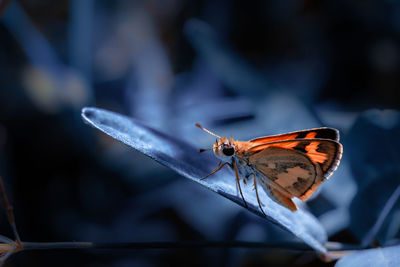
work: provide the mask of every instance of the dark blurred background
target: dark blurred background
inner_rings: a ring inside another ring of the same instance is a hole
[[[198,122],[219,134],[243,140],[254,137],[321,126],[335,127],[341,131],[344,156],[340,167],[315,198],[309,202],[309,209],[316,215],[327,230],[330,240],[358,244],[363,236],[361,224],[370,217],[371,225],[399,181],[399,151],[400,61],[400,2],[391,0],[341,1],[244,1],[212,0],[194,1],[182,0],[118,1],[90,0],[78,1],[23,0],[11,1],[0,18],[0,171],[15,209],[18,228],[23,241],[87,241],[102,242],[235,240],[256,241],[293,240],[293,236],[231,202],[177,174],[83,123],[80,113],[83,106],[97,106],[137,118],[162,131],[183,139],[198,147],[207,147],[214,139],[193,126]],[[319,266],[324,264],[311,253],[280,250],[226,249],[182,249],[123,251],[31,251],[15,255],[9,259],[7,266]],[[380,243],[399,238],[400,212],[398,208],[392,213]],[[0,234],[12,236],[4,213],[0,217]],[[382,185],[378,195],[370,192]]]

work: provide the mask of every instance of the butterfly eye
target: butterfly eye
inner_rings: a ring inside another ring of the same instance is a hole
[[[232,156],[234,153],[234,149],[233,147],[229,147],[227,148],[223,148],[222,152],[223,152],[224,155],[228,156]]]

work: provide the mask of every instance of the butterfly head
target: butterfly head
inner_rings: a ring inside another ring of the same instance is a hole
[[[216,157],[226,162],[230,162],[235,153],[235,147],[234,142],[232,138],[229,139],[225,137],[220,137],[222,138],[217,139],[213,146],[213,151]]]
[[[206,149],[200,149],[199,152],[210,151],[208,150],[213,150],[215,156],[222,160],[226,162],[230,162],[232,158],[235,154],[236,149],[235,145],[235,141],[231,138],[229,139],[225,137],[221,137],[206,129],[197,123],[196,122],[196,126],[200,128],[210,134],[213,135],[218,138],[214,144],[212,148]]]

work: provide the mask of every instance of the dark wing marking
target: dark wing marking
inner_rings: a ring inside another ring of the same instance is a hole
[[[271,142],[298,139],[316,139],[314,138],[323,139],[327,139],[335,141],[339,141],[339,131],[333,128],[323,127],[319,128],[305,130],[282,134],[270,136],[261,137],[250,140],[249,142],[254,143],[263,144]]]
[[[288,150],[297,151],[302,153],[310,159],[313,163],[318,165],[322,171],[324,179],[326,179],[335,171],[339,164],[342,154],[343,149],[341,144],[335,141],[330,140],[326,139],[293,139],[295,140],[280,141],[257,145],[248,149],[245,156],[252,157],[260,153],[264,150],[271,147],[276,147]]]
[[[323,174],[318,164],[314,164],[304,153],[298,151],[272,146],[252,155],[249,159],[249,164],[263,175],[257,175],[263,185],[267,185],[273,188],[283,195],[288,198],[297,197],[303,200],[307,199],[318,187],[323,181]]]

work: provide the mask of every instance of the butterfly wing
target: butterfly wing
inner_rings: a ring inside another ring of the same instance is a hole
[[[263,174],[261,177],[262,182],[275,188],[281,193],[291,197],[297,197],[303,200],[307,200],[323,181],[327,179],[332,172],[338,167],[342,153],[342,148],[341,144],[333,140],[321,139],[295,139],[293,140],[280,141],[257,145],[250,148],[245,152],[248,159],[248,163]]]
[[[315,164],[319,165],[324,175],[324,179],[327,179],[333,171],[335,171],[340,162],[342,154],[342,145],[338,142],[330,140],[324,139],[296,139],[292,140],[278,141],[254,146],[250,148],[246,151],[246,156],[251,157],[257,154],[267,148],[272,147],[277,147],[289,150],[301,152],[311,160]]]
[[[283,191],[275,186],[268,184],[266,184],[262,182],[261,184],[265,192],[276,202],[286,207],[290,210],[295,212],[298,208],[296,204],[292,201],[291,196],[286,194],[281,192]]]
[[[318,128],[305,130],[282,134],[270,136],[261,137],[253,139],[249,141],[255,145],[259,144],[263,144],[278,141],[298,139],[312,139],[316,138],[321,139],[327,139],[335,141],[339,141],[339,133],[337,129],[325,127],[320,127],[322,128]]]

